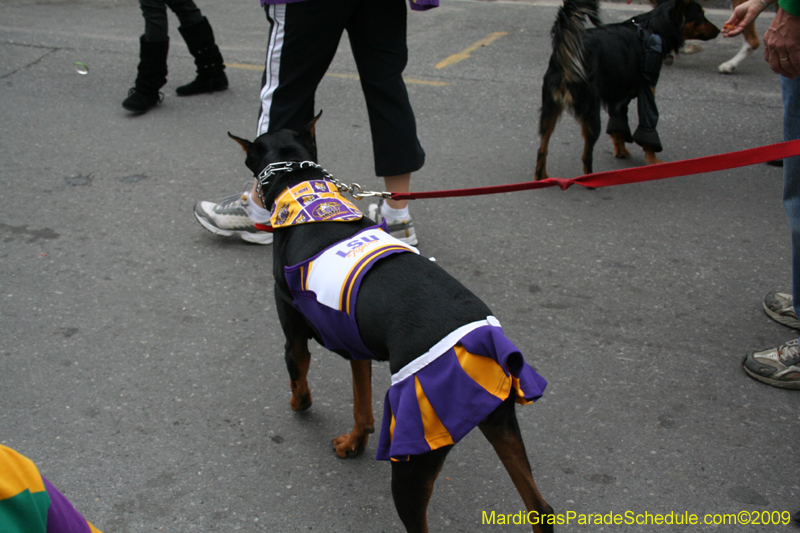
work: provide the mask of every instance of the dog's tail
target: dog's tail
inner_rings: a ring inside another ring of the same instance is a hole
[[[585,73],[583,65],[583,42],[584,25],[587,17],[596,27],[602,25],[599,15],[599,0],[565,0],[559,11],[551,32],[554,59],[561,65],[562,74],[565,82],[570,83],[585,81]]]

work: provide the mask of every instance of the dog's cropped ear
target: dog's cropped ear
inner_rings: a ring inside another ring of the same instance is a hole
[[[672,11],[674,19],[680,21],[686,11],[687,7],[691,4],[693,0],[676,0],[674,4],[673,11]]]
[[[228,136],[238,143],[243,149],[247,154],[248,149],[252,144],[252,142],[242,138],[233,135],[229,132],[228,131]]]
[[[317,162],[317,149],[315,133],[315,126],[322,114],[322,110],[321,112],[309,122],[299,134],[299,137],[302,143],[305,144],[311,153],[313,161]]]
[[[318,121],[322,114],[322,109],[318,115],[317,115],[307,124],[306,125],[304,129],[313,137],[315,137],[315,125],[317,121]]]

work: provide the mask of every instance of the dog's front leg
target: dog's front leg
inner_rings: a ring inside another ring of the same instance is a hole
[[[293,411],[302,411],[308,409],[312,404],[312,400],[307,378],[310,365],[311,355],[308,349],[307,339],[300,337],[296,337],[286,342],[286,361],[290,376],[290,385],[292,393],[292,397],[290,401],[290,405]]]
[[[372,405],[371,370],[371,360],[351,360],[351,366],[353,382],[353,402],[354,426],[351,433],[342,435],[334,439],[333,443],[338,457],[343,458],[354,457],[362,453],[366,447],[370,433],[374,433],[374,421]]]
[[[656,154],[655,150],[649,147],[643,147],[645,154],[646,163],[649,165],[663,163],[663,161],[658,158]]]
[[[285,360],[290,377],[290,386],[292,393],[290,404],[293,411],[302,411],[307,409],[313,404],[307,378],[310,365],[311,355],[308,349],[308,339],[312,334],[306,325],[302,316],[288,301],[280,296],[281,292],[276,286],[276,306],[281,325],[286,339],[285,348]]]

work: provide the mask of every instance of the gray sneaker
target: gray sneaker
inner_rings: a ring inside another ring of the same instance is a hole
[[[209,231],[215,234],[223,236],[238,236],[244,241],[257,244],[270,244],[274,241],[272,232],[260,229],[270,227],[266,225],[257,224],[249,217],[249,199],[246,193],[234,195],[224,198],[218,203],[206,201],[199,201],[194,207],[194,214],[200,224]]]
[[[409,214],[408,219],[387,223],[389,234],[394,237],[409,245],[415,246],[419,243],[415,232],[413,220]],[[368,216],[378,224],[382,223],[384,219],[381,210],[384,200],[381,198],[377,204],[371,204],[368,209]]]
[[[743,361],[743,368],[746,373],[757,380],[776,387],[800,390],[800,349],[797,338],[775,348],[759,352],[748,354]]]
[[[800,321],[793,306],[793,298],[790,294],[779,292],[770,292],[765,297],[763,303],[764,310],[769,317],[782,324],[789,327],[800,330]]]

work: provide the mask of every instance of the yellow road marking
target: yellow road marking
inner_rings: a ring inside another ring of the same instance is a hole
[[[250,70],[259,71],[264,71],[264,65],[257,65],[237,63],[225,63],[226,66],[230,68]]]
[[[411,78],[405,78],[404,81],[410,84],[416,84],[434,86],[446,86],[450,84],[448,82],[423,80]],[[226,66],[230,68],[258,71],[264,71],[264,65],[258,65],[238,63],[226,63]],[[326,76],[358,80],[359,76],[354,74],[334,73],[327,73]]]
[[[438,63],[434,68],[439,69],[444,68],[459,62],[470,57],[470,53],[473,52],[479,48],[490,44],[501,37],[507,35],[507,32],[495,32],[464,50],[445,59]]]

